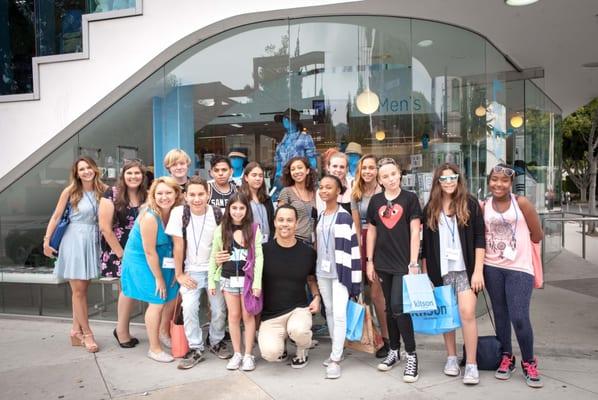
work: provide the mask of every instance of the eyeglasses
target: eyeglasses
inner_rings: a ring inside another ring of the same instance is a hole
[[[379,168],[384,165],[390,164],[395,165],[397,165],[396,161],[392,158],[386,157],[388,158],[383,158],[379,160],[377,164]]]
[[[387,203],[386,208],[383,213],[382,216],[384,218],[390,218],[391,216],[393,205],[391,201],[387,199]]]
[[[438,178],[440,183],[449,183],[455,181],[457,181],[459,176],[458,174],[453,174],[455,175],[449,175],[441,176]]]
[[[497,165],[493,168],[493,172],[496,173],[502,173],[508,177],[514,176],[515,172],[514,170],[510,168]]]

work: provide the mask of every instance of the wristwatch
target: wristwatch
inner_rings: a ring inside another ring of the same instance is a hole
[[[417,263],[410,263],[408,266],[408,268],[415,268],[420,269],[420,265]]]

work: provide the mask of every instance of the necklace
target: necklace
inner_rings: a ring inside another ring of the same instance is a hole
[[[303,202],[310,202],[313,195],[312,193],[312,196],[309,196],[309,191],[308,193],[307,189],[304,189],[306,195],[305,197],[308,199],[304,199],[304,196],[302,196],[300,192],[297,188],[296,185],[293,185],[293,189],[298,198]]]

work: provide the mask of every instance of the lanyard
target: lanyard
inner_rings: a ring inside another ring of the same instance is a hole
[[[450,223],[449,222],[446,215],[443,210],[441,212],[446,223],[452,238],[452,242],[454,246],[455,242],[455,222],[451,216]]]
[[[339,206],[337,206],[337,208],[332,218],[327,230],[325,230],[325,226],[324,219],[322,219],[322,234],[326,253],[328,254],[329,250],[328,246],[330,242],[330,238],[332,235],[333,226],[336,220],[336,216],[339,210]],[[324,210],[321,215],[322,217],[324,214]],[[328,232],[328,235],[326,235],[326,232]]]
[[[98,222],[97,221],[97,202],[92,201],[92,197],[91,196],[88,192],[83,192],[90,203],[94,216],[94,221]]]
[[[199,237],[199,239],[196,239],[195,224],[193,220],[193,216],[191,216],[191,224],[193,235],[195,246],[195,258],[197,259],[199,251],[199,246],[203,235],[205,224],[208,214],[208,210],[206,207],[206,212],[203,216],[203,220],[201,229]]]
[[[515,214],[515,222],[514,227],[508,222],[505,219],[503,215],[504,213],[508,212],[508,209],[503,213],[498,212],[498,213],[502,220],[505,225],[508,225],[512,233],[512,240],[515,244],[516,240],[516,233],[518,221],[518,215],[517,210],[514,203],[513,197],[511,195],[511,203],[513,207]]]
[[[261,203],[257,202],[253,202],[256,204],[256,208],[258,220],[258,225],[263,234],[264,230],[263,228],[267,225],[267,217],[263,214],[266,214],[265,210],[264,212],[265,206]]]

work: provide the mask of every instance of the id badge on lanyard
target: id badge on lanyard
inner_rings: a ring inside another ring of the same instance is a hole
[[[459,259],[460,254],[460,250],[461,249],[448,247],[446,250],[446,256],[448,260],[453,261],[458,261]]]
[[[509,245],[507,245],[503,252],[503,257],[511,261],[514,261],[516,257],[516,249],[512,247]]]
[[[325,259],[323,259],[321,265],[322,271],[325,272],[329,273],[331,270],[331,263],[329,260]]]
[[[164,257],[163,259],[162,268],[167,269],[175,269],[175,265],[174,258],[170,257]]]

